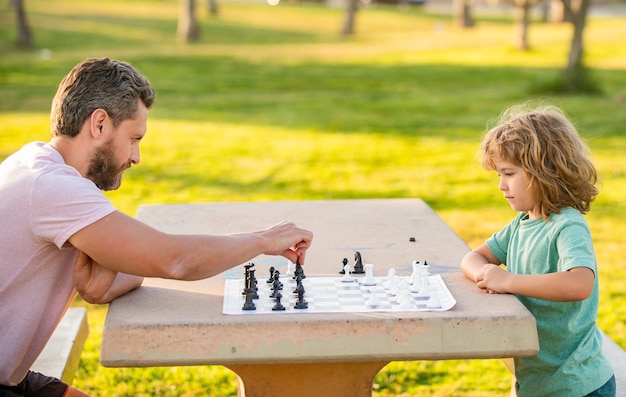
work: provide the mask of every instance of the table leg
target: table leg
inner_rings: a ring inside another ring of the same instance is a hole
[[[237,374],[239,382],[239,397],[266,397],[287,396],[310,397],[372,397],[372,381],[377,374],[388,362],[351,362],[349,363],[322,363],[288,364],[242,365],[232,365],[226,366]]]

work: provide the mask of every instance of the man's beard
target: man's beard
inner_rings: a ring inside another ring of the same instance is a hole
[[[120,188],[122,176],[124,170],[130,167],[129,163],[121,165],[117,164],[115,160],[115,156],[113,148],[112,141],[110,141],[101,148],[97,148],[90,162],[87,172],[87,178],[93,181],[99,189],[106,191],[114,190]]]

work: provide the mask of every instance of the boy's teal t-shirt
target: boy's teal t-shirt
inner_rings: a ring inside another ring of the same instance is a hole
[[[536,318],[540,347],[540,352],[536,356],[515,359],[515,372],[518,383],[518,397],[533,396],[568,397],[583,396],[599,388],[611,378],[613,371],[608,361],[602,354],[601,335],[596,323],[599,295],[597,265],[589,227],[580,212],[568,206],[558,214],[552,214],[549,221],[542,218],[529,219],[525,212],[519,215],[501,230],[486,241],[491,251],[506,267],[508,271],[515,274],[543,274],[567,271],[576,267],[589,267],[596,275],[592,294],[586,300],[571,302],[556,302],[516,295],[518,299],[529,309]]]

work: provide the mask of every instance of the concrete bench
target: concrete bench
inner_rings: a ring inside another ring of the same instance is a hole
[[[87,313],[85,308],[79,307],[71,307],[67,311],[45,348],[31,368],[31,370],[50,376],[56,377],[68,384],[72,383],[79,364],[80,358],[88,333]]]
[[[616,383],[616,396],[626,396],[626,352],[606,334],[601,331],[603,346],[603,353],[608,359],[610,361],[615,373]],[[502,359],[504,365],[512,372],[514,372],[513,359]],[[515,389],[515,378],[513,375],[512,386],[510,396],[514,397],[516,396]]]

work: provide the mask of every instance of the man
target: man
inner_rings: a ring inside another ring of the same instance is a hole
[[[294,262],[304,263],[305,254],[312,241],[312,233],[285,222],[261,231],[229,235],[173,235],[160,232],[116,210],[101,191],[119,188],[124,170],[140,162],[139,144],[146,133],[147,115],[156,95],[147,79],[129,64],[105,58],[84,60],[63,79],[53,100],[51,114],[51,139],[49,143],[35,142],[28,144],[0,164],[0,275],[0,392],[0,396],[86,396],[82,392],[60,381],[29,370],[78,292],[89,303],[106,303],[141,285],[144,276],[186,280],[207,278],[262,254],[281,255]]]

